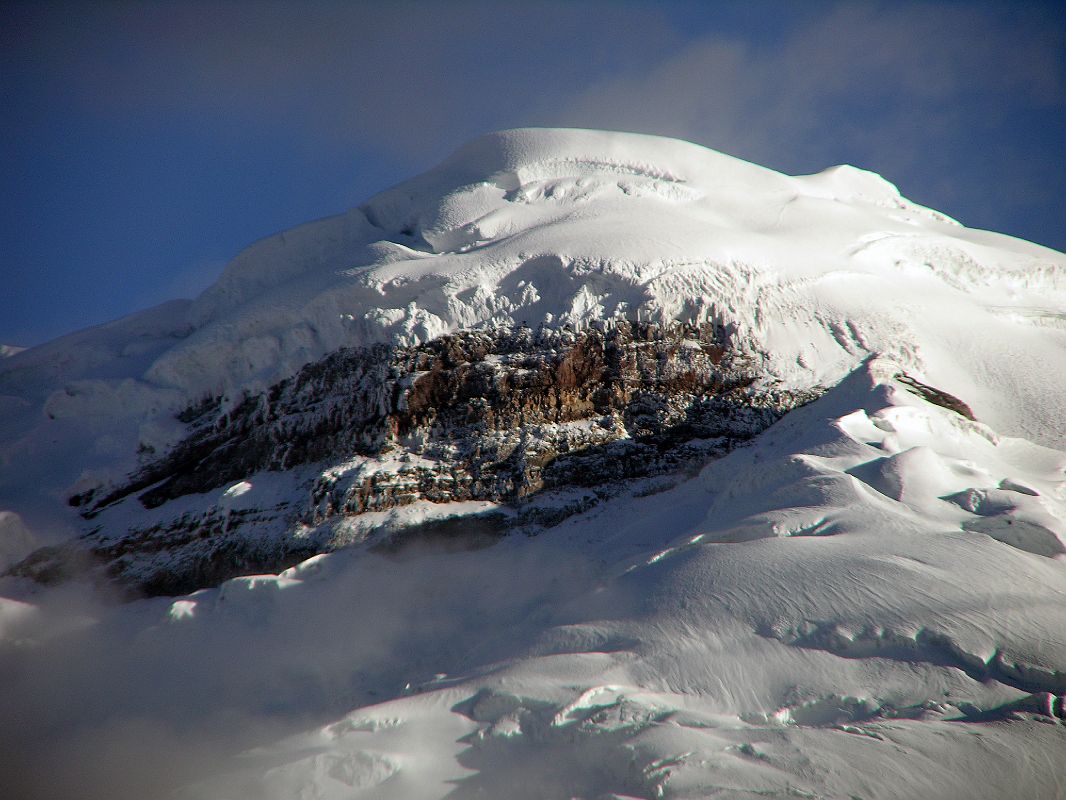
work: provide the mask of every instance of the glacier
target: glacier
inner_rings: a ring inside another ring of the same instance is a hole
[[[343,214],[264,239],[237,256],[208,291],[0,359],[0,569],[1,770],[18,796],[234,798],[257,797],[1058,797],[1066,786],[1066,379],[1066,256],[1034,244],[965,226],[907,200],[881,176],[843,165],[812,176],[786,176],[683,141],[611,132],[522,128],[478,138],[439,166]],[[722,347],[744,368],[746,398],[786,391],[801,399],[734,446],[711,450],[684,470],[623,480],[549,525],[468,545],[424,536],[401,548],[374,545],[442,517],[459,530],[511,505],[498,497],[412,502],[330,519],[347,543],[263,574],[224,575],[173,595],[130,599],[78,572],[46,586],[16,568],[34,554],[99,535],[134,536],[171,518],[209,516],[247,540],[315,541],[308,524],[259,518],[280,503],[303,507],[324,475],[385,473],[428,457],[422,441],[339,464],[318,457],[294,469],[263,465],[147,507],[131,493],[88,518],[69,499],[122,483],[188,439],[192,407],[210,408],[205,425],[219,430],[249,403],[340,352],[430,346],[447,338],[527,329],[583,341],[603,330],[691,328],[670,352]]]

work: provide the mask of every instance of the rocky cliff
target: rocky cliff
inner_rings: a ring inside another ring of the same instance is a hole
[[[84,517],[100,524],[73,545],[39,551],[17,568],[20,573],[47,580],[91,564],[125,587],[152,594],[188,592],[252,570],[271,570],[360,538],[339,530],[336,521],[422,502],[456,505],[454,514],[392,527],[387,535],[370,536],[379,547],[395,548],[414,537],[450,538],[469,544],[514,530],[536,532],[643,478],[693,470],[736,447],[818,393],[766,386],[752,360],[733,347],[728,332],[716,325],[662,325],[621,319],[581,330],[517,327],[454,333],[419,345],[341,349],[227,410],[222,397],[210,398],[181,412],[189,434],[161,457],[149,460],[122,485],[101,486],[70,498]],[[199,502],[217,490],[261,473],[293,473],[294,490],[271,507],[233,508]],[[132,503],[160,513],[152,524],[121,528],[119,509]],[[471,513],[469,501],[483,504]]]

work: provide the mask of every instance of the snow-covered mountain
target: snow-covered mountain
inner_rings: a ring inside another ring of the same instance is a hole
[[[262,240],[238,256],[209,290],[0,360],[0,670],[5,770],[19,793],[37,796],[324,797],[1057,797],[1066,785],[1066,379],[1066,256],[1033,244],[968,228],[905,199],[881,177],[848,166],[793,178],[684,142],[637,135],[573,130],[512,130],[477,139],[438,167],[346,213]]]

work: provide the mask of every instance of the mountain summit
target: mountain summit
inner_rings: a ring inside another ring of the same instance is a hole
[[[15,670],[0,695],[21,725],[2,728],[27,794],[182,792],[181,797],[489,797],[918,796],[1053,796],[1061,782],[1066,643],[1066,256],[1036,245],[968,227],[907,200],[883,177],[847,165],[793,178],[686,142],[624,133],[528,128],[486,135],[437,167],[348,211],[254,243],[197,300],[173,302],[0,360],[0,662]],[[80,754],[92,740],[148,766],[86,778]],[[55,599],[90,588],[124,601],[67,608]],[[128,719],[148,720],[147,740],[130,741]],[[85,670],[56,668],[73,653],[85,658]],[[175,729],[198,743],[175,745]]]

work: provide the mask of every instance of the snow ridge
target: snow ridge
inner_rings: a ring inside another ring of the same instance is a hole
[[[217,284],[192,301],[178,301],[0,359],[0,558],[16,562],[30,549],[90,536],[122,572],[132,540],[167,574],[177,519],[193,548],[230,540],[266,552],[283,539],[314,549],[318,511],[347,547],[265,575],[252,557],[189,595],[115,605],[88,600],[74,581],[49,590],[7,574],[0,582],[0,757],[18,795],[237,797],[759,797],[1062,796],[1066,739],[1066,255],[963,225],[907,201],[887,180],[851,166],[793,178],[684,142],[615,132],[527,129],[482,136],[434,169],[341,214],[265,239],[236,257]],[[707,404],[713,361],[727,351],[744,367],[747,411],[758,397],[812,398],[738,446],[685,454],[687,472],[624,475],[610,486],[559,486],[565,512],[526,536],[474,536],[491,515],[513,513],[503,495],[430,493],[460,487],[473,468],[440,471],[432,459],[450,447],[478,459],[499,444],[485,478],[533,480],[581,459],[588,442],[619,436],[597,468],[625,466],[614,454],[648,448],[668,460],[670,433]],[[568,362],[571,348],[611,328],[669,332],[603,402],[621,424],[601,426]],[[337,410],[379,389],[384,421],[419,420],[384,430],[381,452],[360,453]],[[320,369],[372,348],[411,356],[400,369],[386,359],[374,387]],[[541,337],[536,360],[487,347],[477,358],[451,359],[446,347],[503,336]],[[133,486],[83,519],[65,501],[100,488]],[[488,380],[501,401],[478,417],[458,388]],[[438,534],[399,549],[392,534],[423,523]],[[279,459],[300,440],[324,444],[295,467]],[[656,380],[670,388],[656,405],[640,393]],[[575,448],[539,461],[538,441]],[[309,519],[286,528],[276,521],[294,509]],[[217,531],[196,527],[206,508]]]

